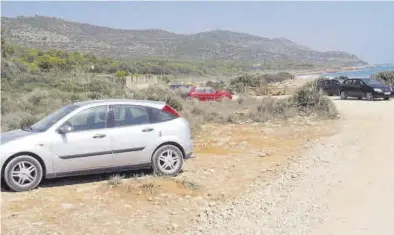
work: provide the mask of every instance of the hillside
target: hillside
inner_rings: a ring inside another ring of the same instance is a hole
[[[67,21],[61,19],[41,16],[21,17],[14,18],[2,17],[2,27],[4,35],[9,41],[27,47],[46,49],[58,49],[85,52],[100,56],[128,59],[153,58],[167,58],[180,60],[217,61],[230,61],[245,64],[252,68],[265,68],[276,65],[283,65],[290,67],[310,68],[315,67],[350,66],[365,65],[366,63],[355,56],[344,52],[321,52],[313,50],[284,38],[276,38],[272,39],[246,34],[223,30],[219,30],[188,35],[177,34],[161,30],[152,29],[146,30],[133,30],[115,29]]]

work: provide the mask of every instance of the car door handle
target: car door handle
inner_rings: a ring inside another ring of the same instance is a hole
[[[149,128],[145,128],[141,131],[144,132],[149,132],[154,130],[155,129],[151,128],[147,127]]]
[[[103,138],[107,135],[103,134],[97,134],[92,137],[97,139],[98,138]]]

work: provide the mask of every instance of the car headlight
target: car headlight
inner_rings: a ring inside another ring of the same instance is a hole
[[[374,91],[380,93],[382,92],[382,89],[378,88],[374,88]]]

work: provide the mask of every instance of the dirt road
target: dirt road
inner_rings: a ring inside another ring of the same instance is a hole
[[[295,162],[290,163],[275,180],[268,182],[262,182],[256,185],[251,192],[234,201],[227,201],[222,205],[212,209],[206,218],[188,229],[188,234],[327,234],[343,235],[353,234],[390,235],[394,234],[394,176],[393,172],[394,160],[394,101],[385,102],[383,101],[371,102],[352,100],[347,101],[335,100],[337,106],[342,114],[341,129],[337,134],[313,142],[310,149],[299,157]]]

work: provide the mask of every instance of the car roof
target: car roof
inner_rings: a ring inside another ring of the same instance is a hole
[[[166,103],[162,101],[143,100],[125,99],[105,99],[101,100],[92,100],[77,102],[73,104],[81,107],[86,106],[94,106],[103,104],[108,105],[124,104],[137,105],[147,106],[155,108],[159,108],[159,109],[166,105]]]

